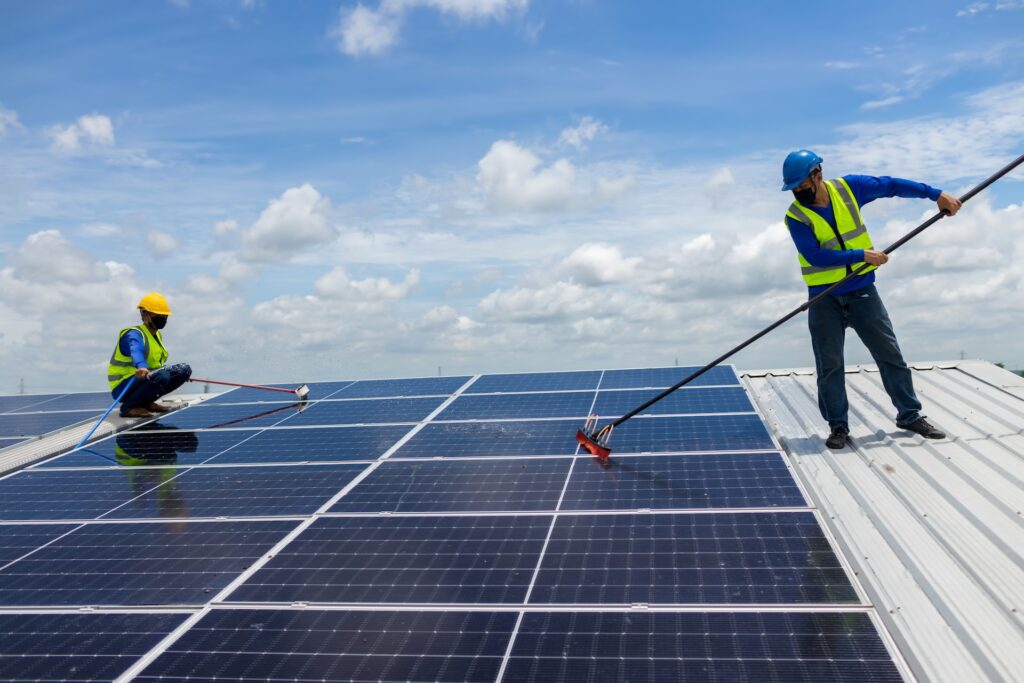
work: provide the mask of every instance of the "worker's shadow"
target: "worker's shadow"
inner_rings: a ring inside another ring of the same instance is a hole
[[[818,435],[807,436],[798,438],[786,438],[781,440],[784,449],[795,456],[802,456],[826,454],[838,455],[849,454],[856,450],[863,448],[868,448],[886,443],[906,434],[903,430],[897,430],[890,433],[883,430],[878,430],[869,434],[860,433],[856,436],[851,436],[847,447],[836,450],[829,449],[826,445],[824,436]]]

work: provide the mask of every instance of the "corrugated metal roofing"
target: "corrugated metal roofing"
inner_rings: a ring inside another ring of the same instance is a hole
[[[916,676],[923,681],[1024,681],[1024,379],[981,360],[914,365],[915,385],[929,419],[949,434],[946,440],[928,441],[895,427],[893,409],[874,366],[847,367],[852,447],[832,452],[823,445],[828,430],[818,411],[815,376],[812,370],[775,370],[744,373],[744,378],[823,516],[854,566],[879,614]]]

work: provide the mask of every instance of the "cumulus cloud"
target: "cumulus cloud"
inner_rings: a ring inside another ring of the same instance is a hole
[[[559,136],[559,142],[563,144],[567,144],[579,149],[585,148],[587,142],[594,139],[597,135],[607,131],[607,126],[599,121],[589,116],[585,116],[577,126],[564,129]]]
[[[478,163],[477,180],[486,191],[491,202],[500,208],[534,210],[549,210],[563,208],[571,198],[577,170],[567,159],[560,159],[546,167],[542,167],[542,160],[535,154],[511,141],[499,140],[493,144],[487,153]]]
[[[1,102],[0,105],[0,138],[6,135],[9,129],[23,129],[22,125],[19,121],[17,113],[13,110],[5,108]]]
[[[213,233],[215,237],[220,238],[226,237],[234,234],[238,231],[239,225],[237,221],[233,219],[224,219],[226,220],[217,221],[213,227]]]
[[[147,248],[152,255],[159,259],[164,258],[172,254],[179,249],[179,245],[178,240],[172,235],[168,233],[154,230],[147,234],[146,242]]]
[[[12,256],[13,268],[9,269],[12,276],[26,282],[42,283],[57,282],[69,284],[85,284],[108,280],[111,274],[110,267],[97,261],[88,253],[72,244],[57,230],[46,230],[29,235]]]
[[[339,51],[351,56],[371,56],[383,54],[397,42],[403,19],[407,12],[418,7],[430,8],[463,21],[481,22],[490,20],[503,21],[513,12],[525,9],[529,0],[381,0],[375,10],[360,3],[350,9],[343,9],[337,22],[330,32],[330,36],[336,40]]]
[[[279,262],[286,261],[301,250],[334,241],[337,237],[337,231],[330,221],[330,201],[309,184],[287,190],[277,199],[271,200],[257,220],[242,236],[242,259],[252,262]]]
[[[405,299],[420,283],[420,271],[412,268],[402,282],[393,282],[386,278],[369,278],[352,281],[343,267],[334,268],[316,281],[315,288],[318,295],[324,298],[335,300],[343,299],[368,302]]]
[[[604,243],[588,243],[580,246],[562,261],[561,266],[574,281],[590,286],[626,282],[635,278],[642,262],[640,257],[625,257],[618,246]]]
[[[98,146],[111,146],[115,144],[114,130],[110,117],[96,113],[80,117],[76,122],[66,126],[58,125],[50,127],[51,147],[55,152],[70,153],[79,151],[84,144]]]

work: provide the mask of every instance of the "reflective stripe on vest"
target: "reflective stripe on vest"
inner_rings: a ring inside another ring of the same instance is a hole
[[[873,249],[873,244],[861,217],[859,207],[849,187],[843,178],[825,181],[833,211],[836,227],[834,228],[824,218],[795,201],[790,206],[786,215],[807,226],[813,231],[821,248],[830,250]],[[852,269],[847,266],[812,266],[798,251],[797,253],[802,275],[807,285],[811,287],[835,283],[843,279]],[[875,270],[873,265],[863,270],[861,274]]]
[[[135,367],[131,357],[120,353],[120,342],[126,333],[132,330],[138,330],[142,336],[144,345],[143,352],[150,370],[155,371],[162,367],[166,362],[168,355],[159,332],[154,336],[144,324],[133,327],[122,329],[118,335],[118,339],[108,365],[108,384],[112,391],[124,380],[135,373]]]

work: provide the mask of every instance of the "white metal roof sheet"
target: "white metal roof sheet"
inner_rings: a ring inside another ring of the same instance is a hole
[[[916,389],[930,420],[949,434],[947,439],[931,442],[895,427],[893,409],[874,366],[856,366],[847,368],[852,447],[832,452],[823,445],[828,429],[818,412],[815,374],[805,369],[743,372],[745,381],[840,544],[846,552],[889,631],[917,677],[927,681],[1024,681],[1024,379],[982,361],[913,364]]]

